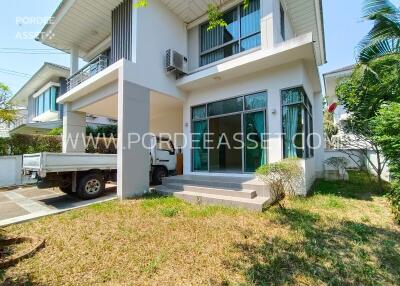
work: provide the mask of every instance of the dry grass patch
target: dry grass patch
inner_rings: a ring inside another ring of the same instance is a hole
[[[295,199],[286,203],[287,211],[273,209],[262,214],[227,208],[191,205],[172,197],[150,197],[133,201],[105,203],[23,224],[5,228],[8,234],[37,235],[46,238],[46,247],[34,256],[3,272],[3,279],[10,285],[26,282],[35,285],[91,285],[95,284],[118,285],[296,285],[396,285],[400,284],[400,230],[394,224],[385,198],[374,193],[373,183],[363,175],[353,173],[349,184],[340,183],[316,182],[314,197],[303,199]]]

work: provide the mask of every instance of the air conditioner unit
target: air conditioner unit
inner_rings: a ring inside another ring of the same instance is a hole
[[[170,73],[174,72],[178,75],[186,75],[188,72],[188,59],[184,56],[174,50],[170,49],[169,48],[166,52],[166,57],[165,66],[166,72]]]

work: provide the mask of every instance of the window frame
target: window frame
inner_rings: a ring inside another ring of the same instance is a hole
[[[210,119],[223,117],[238,114],[240,114],[242,118],[242,129],[243,127],[244,116],[249,113],[254,113],[262,111],[264,112],[264,122],[265,132],[267,135],[269,131],[268,121],[269,91],[268,89],[260,90],[239,95],[227,97],[222,99],[210,101],[203,103],[190,106],[190,117],[191,151],[190,149],[191,157],[191,171],[198,173],[211,173],[210,168],[210,153],[208,149],[208,163],[207,170],[195,170],[194,167],[193,145],[194,123],[203,121],[207,123],[207,127],[208,133],[210,126],[209,121]],[[230,113],[226,113],[214,116],[208,116],[208,105],[213,103],[225,101],[231,99],[239,98],[242,97],[242,101],[243,105],[241,111]],[[259,107],[252,109],[246,109],[245,102],[245,97],[253,95],[260,94],[264,92],[266,99],[264,107]],[[205,106],[205,117],[201,118],[193,119],[193,109],[199,107]],[[269,141],[268,135],[264,139],[266,145],[264,146],[266,151],[265,152],[266,160],[268,163],[268,147]],[[242,153],[242,174],[252,174],[245,171],[245,163],[244,156],[246,154]],[[241,132],[244,132],[243,128]]]
[[[281,113],[282,147],[282,158],[288,158],[285,154],[284,138],[285,138],[283,122],[283,111],[284,107],[289,106],[298,106],[301,108],[302,120],[302,152],[303,156],[299,159],[304,159],[304,160],[313,158],[315,154],[313,136],[312,136],[314,128],[313,113],[313,107],[305,90],[303,85],[288,88],[280,89],[281,103]],[[303,100],[290,103],[284,103],[283,98],[283,92],[295,89],[301,89],[303,93]],[[310,137],[310,145],[313,145],[310,149],[307,143],[309,136]]]
[[[41,115],[47,112],[58,112],[59,106],[57,102],[57,98],[59,93],[59,87],[54,85],[52,85],[47,89],[43,91],[40,95],[34,98],[35,114],[36,117]],[[55,97],[53,98],[52,94],[52,90],[54,90],[54,93]],[[46,99],[47,96],[47,101]]]
[[[240,3],[234,7],[230,8],[225,11],[223,11],[223,15],[231,12],[235,10],[237,11],[238,19],[238,27],[239,35],[238,39],[232,40],[204,51],[202,52],[201,48],[202,40],[202,35],[201,30],[203,26],[208,25],[209,21],[203,23],[198,25],[199,50],[199,67],[207,66],[208,65],[217,62],[218,60],[211,62],[207,64],[202,64],[202,56],[206,55],[233,44],[237,43],[239,52],[223,58],[219,60],[225,59],[249,50],[259,47],[259,46],[254,47],[250,49],[242,51],[241,46],[242,41],[252,37],[259,34],[261,38],[261,14],[260,15],[259,27],[259,31],[252,33],[242,37],[242,25],[241,16],[242,18],[241,8],[243,4]],[[260,4],[259,12],[261,13],[262,8],[261,4],[261,0],[258,0]]]
[[[285,11],[281,2],[279,2],[280,4],[280,30],[281,36],[284,42],[285,40],[286,42],[286,30],[285,15]]]

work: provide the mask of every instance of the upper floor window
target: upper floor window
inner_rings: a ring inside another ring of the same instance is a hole
[[[208,23],[202,24],[200,27],[200,66],[206,65],[241,52],[261,45],[260,20],[260,0],[250,0],[249,6],[245,9],[243,5],[239,5],[223,14],[223,17],[228,26],[224,27],[218,27],[208,31]]]
[[[57,97],[59,88],[55,86],[52,86],[37,97],[35,99],[35,112],[36,116],[37,116],[44,113],[48,111],[57,111],[58,109],[58,105],[56,102]]]
[[[286,38],[285,23],[285,12],[281,3],[280,4],[280,25],[281,35],[284,42]]]

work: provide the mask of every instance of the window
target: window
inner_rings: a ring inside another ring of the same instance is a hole
[[[193,107],[192,110],[192,118],[193,120],[197,120],[206,118],[206,105],[201,105],[203,106]]]
[[[281,3],[280,4],[280,25],[281,35],[284,42],[286,40],[285,23],[285,12]]]
[[[284,90],[281,95],[282,99],[282,125],[284,157],[289,158],[295,157],[300,158],[310,158],[314,156],[314,152],[313,148],[314,140],[312,135],[313,131],[312,106],[303,88],[299,87],[300,88],[295,88]]]
[[[48,111],[57,111],[58,109],[58,105],[56,102],[58,91],[58,87],[52,86],[37,97],[35,99],[35,112],[36,116],[38,116]]]
[[[243,110],[243,97],[239,97],[231,99],[216,102],[208,104],[208,116],[214,116],[231,113],[239,112]]]
[[[247,110],[251,110],[255,109],[264,108],[267,106],[267,98],[265,92],[262,92],[254,94],[245,96],[245,109]]]
[[[208,22],[200,26],[200,65],[203,66],[244,51],[260,46],[261,42],[260,27],[260,0],[250,0],[250,5],[245,9],[242,4],[226,12],[223,17],[228,26],[224,27],[218,27],[208,31]]]

